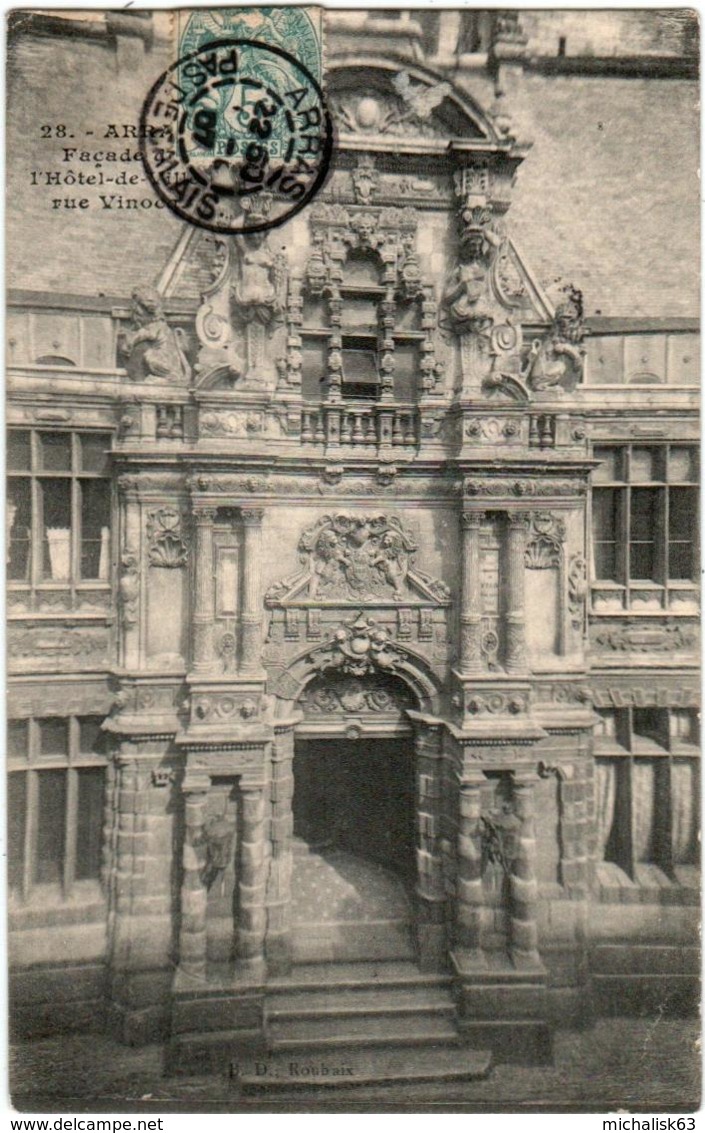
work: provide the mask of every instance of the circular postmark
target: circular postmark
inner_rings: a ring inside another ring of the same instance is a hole
[[[218,233],[229,234],[253,232],[276,227],[300,211],[320,188],[329,169],[333,144],[332,123],[320,85],[307,68],[281,47],[254,40],[232,38],[210,42],[179,59],[160,76],[145,99],[140,122],[140,144],[145,170],[156,192],[172,211],[193,224]]]

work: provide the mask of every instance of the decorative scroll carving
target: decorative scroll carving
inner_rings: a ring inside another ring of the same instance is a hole
[[[528,698],[525,693],[513,691],[509,693],[494,692],[481,695],[474,694],[466,698],[465,709],[470,715],[503,715],[507,714],[514,715],[526,713],[528,709]]]
[[[413,567],[413,559],[418,548],[414,538],[402,525],[399,519],[382,514],[362,515],[339,514],[324,516],[302,533],[298,544],[299,556],[305,568],[275,584],[267,591],[266,600],[269,605],[300,599],[316,600],[335,599],[359,603],[379,599],[407,601],[411,598],[431,600],[436,603],[449,601],[449,591],[446,585]]]
[[[181,513],[174,508],[165,507],[149,513],[147,521],[148,553],[149,562],[153,567],[178,568],[184,566],[187,560],[187,545],[183,537]]]
[[[392,78],[394,93],[333,96],[330,101],[333,115],[346,132],[356,134],[386,134],[392,136],[433,137],[443,136],[446,132],[440,124],[433,121],[431,115],[452,89],[450,83],[443,82],[428,86],[412,82],[408,72],[402,71]]]
[[[169,326],[163,311],[162,298],[155,289],[146,287],[134,291],[132,297],[132,318],[136,329],[123,335],[120,346],[129,354],[127,369],[132,380],[150,383],[164,383],[188,385],[191,377],[191,371],[183,350],[178,331]]]
[[[691,650],[697,648],[698,638],[697,627],[693,624],[669,621],[658,624],[646,623],[639,621],[629,621],[616,623],[600,623],[595,626],[593,640],[595,646],[599,649],[621,653],[664,653],[682,650]]]
[[[566,533],[564,522],[549,512],[537,512],[531,514],[529,518],[529,536],[524,555],[525,566],[530,569],[558,569],[561,563],[562,547]]]
[[[379,671],[392,672],[402,657],[402,653],[391,643],[388,631],[379,626],[373,618],[366,618],[361,612],[356,619],[342,624],[333,634],[332,639],[316,657],[315,666],[322,671],[333,669],[353,676],[360,677]]]
[[[305,714],[314,717],[322,715],[367,714],[397,714],[405,709],[414,707],[414,702],[406,686],[398,681],[391,683],[381,676],[369,675],[363,679],[352,677],[339,678],[331,675],[310,685],[300,703]]]
[[[582,293],[571,285],[563,289],[562,297],[556,307],[553,325],[543,340],[535,340],[531,347],[525,374],[528,384],[533,391],[550,390],[555,393],[571,389],[581,380],[584,366],[584,349],[580,346],[584,335]]]
[[[201,346],[196,367],[200,385],[213,385],[220,380],[229,385],[238,380],[240,388],[261,388],[273,382],[275,375],[273,364],[265,347],[273,326],[281,321],[286,301],[287,266],[284,254],[273,255],[269,246],[267,232],[260,231],[248,233],[226,245],[219,274],[205,295],[196,317],[196,329]],[[257,200],[249,199],[250,220],[265,219],[271,205],[271,196],[261,193]]]

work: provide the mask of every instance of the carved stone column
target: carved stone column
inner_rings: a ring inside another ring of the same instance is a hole
[[[201,979],[206,979],[207,933],[207,891],[203,879],[205,856],[203,829],[206,816],[206,804],[210,781],[207,775],[191,775],[187,773],[182,789],[185,795],[185,834],[183,850],[183,877],[181,891],[180,970],[184,975]]]
[[[481,923],[483,903],[481,825],[481,792],[485,776],[479,771],[470,778],[464,777],[459,790],[458,863],[456,925],[456,958],[464,970],[474,967],[485,967],[485,962],[481,947]]]
[[[418,961],[421,968],[435,969],[444,959],[447,947],[446,932],[447,893],[445,887],[441,839],[442,765],[440,728],[428,726],[422,729],[415,742],[416,754],[416,842],[418,914],[416,932]]]
[[[538,780],[536,773],[532,769],[514,771],[512,787],[515,813],[520,823],[517,836],[517,851],[513,861],[510,881],[511,891],[511,924],[510,939],[512,958],[516,967],[535,968],[541,966],[538,949],[537,909],[538,897],[538,886],[535,874],[536,844],[535,835],[535,786]]]
[[[481,643],[482,625],[482,609],[480,555],[480,536],[484,513],[479,511],[464,511],[461,518],[462,526],[462,604],[460,618],[461,628],[460,674],[466,677],[483,671]]]
[[[213,662],[214,600],[213,525],[215,510],[210,508],[199,508],[193,511],[196,529],[195,548],[195,594],[193,618],[193,667],[195,672],[209,672]]]
[[[525,674],[527,666],[525,634],[525,568],[524,557],[527,533],[527,516],[523,513],[509,512],[504,563],[506,583],[506,610],[505,614],[506,646],[505,668],[508,674]]]
[[[242,507],[241,511],[244,533],[243,555],[244,559],[243,602],[241,618],[241,640],[240,671],[241,675],[259,675],[261,671],[261,630],[262,622],[261,599],[261,557],[263,508]]]
[[[292,805],[294,790],[293,766],[294,746],[294,726],[288,723],[285,727],[276,727],[272,755],[271,811],[270,831],[271,851],[267,883],[267,927],[266,950],[268,972],[286,973],[291,964],[291,893],[293,814]]]
[[[266,800],[264,784],[240,780],[241,811],[240,870],[238,881],[239,905],[239,922],[237,928],[237,953],[240,966],[255,975],[263,974],[265,965],[264,946],[267,919],[266,900],[267,849],[265,825],[266,813]]]

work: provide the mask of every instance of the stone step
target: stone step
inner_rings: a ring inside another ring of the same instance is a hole
[[[312,989],[303,994],[301,990],[266,996],[266,1015],[271,1020],[294,1016],[302,1018],[314,1015],[379,1014],[440,1011],[454,1011],[454,1001],[446,987],[421,985],[380,988],[366,986],[341,990],[337,988]]]
[[[415,956],[407,920],[385,920],[358,922],[330,922],[295,924],[292,936],[292,952],[295,963],[337,962],[411,960]]]
[[[413,963],[405,961],[363,961],[343,963],[312,963],[295,965],[289,974],[268,980],[267,989],[270,994],[281,992],[306,992],[318,990],[377,989],[395,987],[451,987],[452,977],[446,972],[421,972]]]
[[[453,1011],[450,1007],[445,1013],[415,1013],[408,1015],[374,1015],[368,1012],[357,1015],[336,1016],[316,1015],[309,1017],[296,1016],[270,1021],[267,1030],[268,1043],[273,1050],[301,1050],[313,1046],[340,1047],[350,1045],[377,1045],[394,1044],[411,1045],[432,1040],[440,1042],[456,1042],[459,1038],[453,1022]]]
[[[318,1052],[310,1056],[283,1054],[267,1056],[257,1063],[241,1064],[237,1078],[242,1093],[249,1094],[263,1091],[275,1095],[286,1091],[329,1089],[344,1090],[358,1087],[419,1082],[469,1081],[485,1078],[491,1069],[491,1055],[486,1051],[478,1051],[456,1046],[440,1047],[434,1044],[411,1047],[337,1052],[335,1057],[324,1057]]]

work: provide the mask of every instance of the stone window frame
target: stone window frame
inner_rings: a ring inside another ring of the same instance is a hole
[[[109,590],[111,585],[112,541],[112,484],[106,455],[103,467],[98,470],[91,469],[84,460],[84,442],[104,438],[107,455],[112,448],[112,434],[106,429],[89,429],[23,428],[11,427],[8,431],[7,479],[8,495],[12,493],[13,485],[23,483],[28,486],[29,520],[27,543],[27,565],[23,577],[12,577],[12,565],[9,559],[12,528],[7,517],[8,588],[13,591],[30,592],[33,604],[41,603],[53,591],[71,592],[72,604],[81,590]],[[46,572],[42,504],[42,493],[48,480],[68,484],[69,537],[68,547],[62,554],[69,559],[66,574],[51,576],[52,564]],[[93,541],[100,544],[98,551],[99,564],[95,576],[84,575],[82,563],[85,547],[81,529],[83,506],[88,484],[103,484],[107,499],[106,522],[99,526],[108,530],[104,549],[101,539]],[[62,438],[68,438],[68,467],[52,469],[43,463],[42,446],[49,437],[60,442]],[[21,457],[13,468],[12,440],[23,435],[28,439],[26,463]]]
[[[662,610],[692,614],[697,594],[699,547],[697,535],[698,498],[698,447],[686,442],[670,442],[607,444],[594,445],[594,459],[602,459],[602,466],[593,472],[590,499],[590,530],[591,546],[590,565],[592,613],[605,613],[623,610],[640,613]],[[636,492],[648,492],[654,505],[653,539],[633,537],[632,512]],[[688,493],[678,511],[693,516],[692,538],[671,538],[669,531],[670,510],[676,497],[673,492]],[[691,547],[692,567],[689,578],[672,577],[671,557],[676,547],[685,546]],[[613,494],[614,538],[608,539],[606,529],[598,530],[598,501],[601,497],[609,504],[608,492]],[[653,557],[652,579],[634,577],[633,562],[642,549]],[[598,559],[602,548],[611,548],[615,563],[602,572],[609,577],[598,578]],[[677,476],[675,450],[690,463],[687,476]],[[638,461],[648,453],[652,468],[647,476],[641,472]]]
[[[105,811],[108,794],[108,757],[101,731],[104,714],[10,718],[7,724],[8,746],[8,888],[11,908],[19,909],[29,904],[46,906],[57,902],[93,900],[102,898],[103,862],[105,850]],[[61,827],[50,825],[49,844],[54,839],[60,850],[59,858],[54,860],[56,879],[42,879],[42,868],[52,861],[41,859],[41,807],[42,787],[49,787],[49,776],[53,776],[55,800],[62,801]],[[79,853],[82,829],[84,837],[93,844],[87,859]],[[96,782],[98,770],[102,772],[99,789],[87,787],[90,781]]]
[[[636,886],[661,889],[671,886],[692,887],[699,860],[700,743],[698,710],[692,708],[626,707],[594,709],[603,722],[595,729],[597,861],[597,876],[603,888],[627,888]],[[686,851],[677,845],[687,824]],[[646,846],[649,856],[642,856]]]

